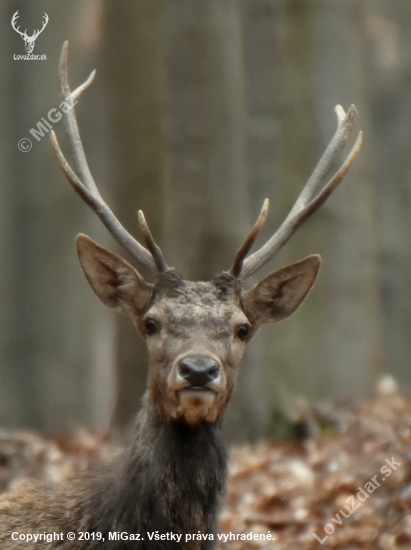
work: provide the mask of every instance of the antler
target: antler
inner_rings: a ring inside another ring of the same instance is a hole
[[[11,22],[12,28],[23,37],[27,37],[27,28],[26,31],[24,33],[19,30],[19,27],[16,27],[16,23],[18,18],[19,18],[18,9],[14,14]]]
[[[47,24],[49,20],[49,18],[47,14],[45,13],[43,17],[44,17],[44,20],[43,25],[41,29],[33,32],[32,39],[36,39],[42,31],[43,31]]]
[[[127,232],[101,197],[88,165],[79,133],[76,117],[72,107],[64,116],[65,125],[68,141],[71,151],[75,168],[80,178],[74,172],[63,155],[54,132],[51,130],[51,141],[55,155],[63,171],[73,188],[98,216],[109,231],[122,247],[126,249],[140,265],[149,270],[152,274],[169,270],[161,251],[154,241],[143,215],[139,215],[140,226],[149,251],[145,248]],[[95,71],[92,72],[87,80],[73,92],[70,91],[67,74],[68,40],[63,46],[59,64],[59,74],[61,91],[63,98],[71,100],[73,106],[77,99],[90,85],[94,81]]]
[[[233,265],[229,272],[233,277],[239,278],[242,270],[243,266],[244,259],[247,254],[251,248],[261,230],[264,225],[268,211],[269,205],[269,200],[265,199],[262,209],[258,218],[252,229],[243,244],[239,249],[236,254]]]
[[[245,258],[264,222],[268,203],[264,203],[263,211],[253,229],[236,255],[233,266],[230,271],[232,275],[241,279],[246,279],[273,258],[276,253],[282,248],[295,232],[327,199],[342,180],[353,163],[362,145],[362,132],[360,131],[356,141],[349,155],[341,167],[326,185],[321,189],[321,184],[331,168],[333,163],[345,146],[347,142],[358,114],[353,104],[346,114],[341,106],[337,105],[335,109],[338,120],[338,126],[335,134],[287,217],[272,237],[257,251],[247,258]]]

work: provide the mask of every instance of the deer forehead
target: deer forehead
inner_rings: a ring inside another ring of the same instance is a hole
[[[158,316],[166,325],[168,330],[177,336],[185,336],[189,335],[188,329],[195,327],[208,332],[219,333],[221,336],[231,334],[233,325],[248,322],[240,306],[240,292],[235,284],[225,284],[218,280],[210,282],[200,282],[182,281],[178,287],[174,287],[171,292],[162,292],[146,315]]]

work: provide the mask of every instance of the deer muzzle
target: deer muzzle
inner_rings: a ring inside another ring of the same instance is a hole
[[[169,378],[169,389],[176,394],[178,405],[175,412],[175,418],[184,417],[188,423],[194,424],[204,421],[214,422],[217,418],[219,413],[219,406],[226,388],[226,378],[221,364],[216,357],[206,354],[188,354],[178,358],[175,362]]]
[[[179,367],[179,373],[180,377],[189,383],[191,389],[197,389],[201,390],[208,389],[207,385],[217,380],[219,376],[220,366],[218,362],[214,358],[206,356],[187,356],[180,360]]]

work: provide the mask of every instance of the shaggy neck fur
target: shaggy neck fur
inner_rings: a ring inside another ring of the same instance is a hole
[[[15,550],[17,544],[11,537],[11,533],[63,533],[64,539],[49,541],[23,543],[25,550],[37,550],[40,543],[43,550],[96,550],[102,548],[109,550],[209,550],[215,547],[215,541],[193,540],[185,543],[185,534],[210,534],[215,532],[219,503],[225,486],[226,472],[226,453],[219,424],[204,423],[194,427],[182,422],[163,422],[157,416],[147,401],[138,416],[132,445],[116,462],[99,473],[88,474],[70,487],[60,487],[39,485],[25,486],[0,498],[0,549],[5,550]],[[140,540],[109,540],[109,532],[140,535]],[[180,541],[150,539],[148,534],[182,534]],[[70,541],[65,537],[68,532],[85,533],[86,537]],[[101,533],[105,540],[104,544],[92,534]]]
[[[171,548],[199,549],[209,547],[195,540],[190,544],[185,542],[185,533],[214,533],[220,498],[224,490],[226,475],[226,453],[219,425],[204,423],[194,427],[184,422],[164,422],[158,418],[153,407],[147,401],[137,417],[135,438],[133,444],[119,460],[109,476],[95,480],[83,503],[83,524],[79,530],[102,532],[107,538],[109,531],[139,533],[143,541],[130,546],[130,542],[114,544],[108,548],[132,548],[160,550]],[[180,543],[149,540],[148,533],[153,532],[183,534]]]

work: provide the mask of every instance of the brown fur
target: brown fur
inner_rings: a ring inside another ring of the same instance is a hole
[[[23,488],[0,497],[0,548],[7,550],[20,547],[29,550],[36,548],[73,550],[101,548],[116,549],[128,548],[159,550],[182,548],[189,550],[204,550],[214,547],[213,541],[184,541],[184,534],[195,533],[210,536],[215,532],[219,503],[224,490],[226,474],[226,454],[221,435],[222,414],[233,392],[245,346],[261,324],[280,320],[289,315],[300,305],[314,283],[319,267],[319,257],[313,256],[270,274],[249,291],[243,291],[241,282],[228,273],[219,274],[210,282],[186,282],[175,269],[158,275],[150,284],[126,261],[102,248],[85,236],[79,236],[77,243],[80,262],[93,290],[106,306],[130,315],[147,344],[149,359],[148,391],[137,419],[131,444],[117,462],[100,472],[86,476],[69,487],[51,488],[41,484]],[[10,539],[13,532],[29,534],[63,533],[64,541],[19,542]],[[107,541],[84,540],[67,541],[68,531],[103,534]],[[138,533],[144,539],[137,542],[108,541],[108,532]],[[182,542],[148,541],[148,532],[183,534]]]

